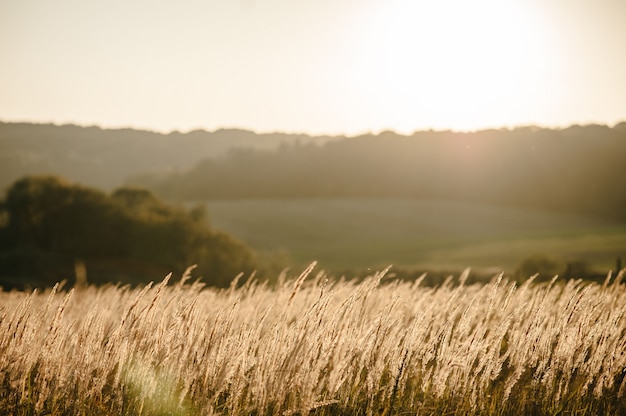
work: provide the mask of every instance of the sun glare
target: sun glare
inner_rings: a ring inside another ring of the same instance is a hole
[[[381,103],[385,103],[386,114],[399,131],[415,123],[416,119],[428,117],[435,127],[439,124],[461,129],[483,124],[493,124],[495,120],[506,120],[514,113],[519,116],[519,110],[527,99],[527,94],[538,86],[539,80],[542,35],[538,26],[532,22],[530,14],[519,4],[512,1],[484,0],[469,2],[463,0],[417,1],[400,0],[386,3],[385,9],[375,11],[370,18],[367,44],[371,46],[364,52],[364,71],[361,75],[362,86]]]

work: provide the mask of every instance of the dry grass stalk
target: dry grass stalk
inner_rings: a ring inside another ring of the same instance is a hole
[[[178,284],[168,285],[169,276],[158,285],[135,288],[112,286],[79,288],[61,295],[58,286],[45,293],[0,292],[0,407],[10,414],[175,414],[186,415],[233,414],[445,414],[467,415],[582,413],[620,414],[626,412],[626,288],[620,283],[624,273],[602,285],[577,281],[537,284],[529,281],[518,287],[501,275],[486,285],[465,285],[469,270],[463,273],[457,286],[452,279],[436,288],[421,287],[418,282],[383,281],[387,269],[359,282],[327,280],[323,273],[305,282],[314,268],[314,263],[294,280],[287,280],[274,289],[253,279],[224,290],[206,289],[200,282],[189,284],[190,269]]]

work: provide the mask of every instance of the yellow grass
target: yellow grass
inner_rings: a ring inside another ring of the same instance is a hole
[[[467,273],[436,288],[421,287],[419,282],[396,282],[382,271],[361,281],[330,281],[312,265],[299,276],[283,278],[275,289],[249,279],[245,285],[224,290],[206,288],[187,279],[140,288],[88,286],[65,292],[54,289],[42,293],[0,292],[0,408],[7,414],[129,415],[296,414],[435,414],[439,415],[562,414],[624,414],[626,410],[626,287],[619,283],[621,276],[602,285],[575,281],[534,284],[531,279],[520,286],[498,275],[487,285],[463,285]]]

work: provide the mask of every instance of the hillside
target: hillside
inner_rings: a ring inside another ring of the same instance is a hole
[[[6,189],[8,185],[22,176],[36,174],[54,174],[88,185],[110,190],[123,184],[128,177],[140,173],[154,173],[163,174],[175,171],[184,171],[202,159],[223,156],[234,148],[274,149],[285,143],[318,141],[323,142],[332,138],[280,133],[261,134],[239,129],[223,129],[212,132],[197,130],[185,133],[173,132],[168,134],[132,129],[103,129],[99,127],[82,127],[74,125],[61,125],[0,122],[0,190]]]
[[[204,159],[186,172],[166,176],[138,178],[133,184],[147,186],[166,198],[182,200],[210,200],[240,198],[321,198],[337,197],[380,198],[397,197],[485,203],[528,209],[546,210],[560,213],[592,215],[626,221],[626,162],[626,122],[612,128],[597,125],[577,126],[556,130],[531,127],[508,130],[488,130],[469,133],[447,132],[417,132],[410,136],[402,136],[391,132],[347,138],[318,145],[300,145],[284,146],[275,151],[252,150],[233,152],[222,158]]]
[[[300,268],[316,259],[327,271],[344,272],[386,267],[392,263],[394,272],[413,270],[419,273],[429,271],[429,277],[441,272],[459,271],[471,265],[473,272],[487,276],[503,270],[508,276],[516,275],[525,260],[547,259],[545,266],[536,268],[546,279],[557,273],[562,276],[591,277],[592,271],[615,270],[616,258],[626,256],[626,224],[594,217],[564,214],[483,204],[420,200],[408,198],[360,199],[350,198],[294,199],[255,199],[210,201],[206,204],[212,226],[234,236],[260,252],[278,252]]]
[[[109,190],[124,184],[147,187],[169,200],[209,200],[239,198],[315,198],[344,197],[371,198],[402,197],[484,203],[597,216],[626,221],[626,162],[626,122],[612,127],[599,125],[573,126],[563,129],[529,127],[471,132],[423,131],[406,136],[389,131],[352,137],[316,137],[278,133],[262,134],[237,129],[164,134],[129,129],[113,130],[90,127],[0,123],[0,187],[5,189],[14,180],[29,174],[55,174],[83,184]]]

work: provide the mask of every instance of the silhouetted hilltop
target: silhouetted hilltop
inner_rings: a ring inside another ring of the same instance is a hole
[[[622,123],[612,128],[600,125],[574,126],[558,130],[533,127],[522,127],[510,130],[485,130],[471,133],[425,131],[403,136],[389,131],[376,135],[364,135],[321,144],[296,144],[282,147],[277,150],[241,150],[222,157],[202,160],[185,173],[178,173],[159,178],[152,176],[135,177],[134,185],[148,186],[167,198],[188,200],[263,197],[408,197],[471,201],[603,216],[626,220],[626,124]]]
[[[571,126],[563,129],[551,129],[532,126],[472,132],[422,131],[406,136],[390,131],[353,137],[316,137],[283,133],[261,134],[239,129],[164,134],[130,129],[107,130],[96,127],[61,126],[19,123],[0,123],[0,185],[4,188],[17,178],[32,174],[55,174],[88,185],[109,189],[124,184],[148,187],[167,199],[200,200],[225,198],[312,197],[383,197],[392,196],[473,201],[605,216],[626,220],[626,122],[610,127],[602,125]]]
[[[286,143],[317,141],[325,141],[332,138],[280,133],[261,134],[239,129],[222,129],[212,132],[197,130],[186,133],[174,132],[167,134],[131,129],[103,129],[99,127],[82,127],[74,125],[62,125],[0,122],[0,190],[6,189],[13,181],[25,175],[40,174],[55,174],[88,185],[109,189],[119,186],[130,176],[140,173],[167,173],[179,170],[185,171],[202,159],[221,156],[234,148],[274,149]]]

